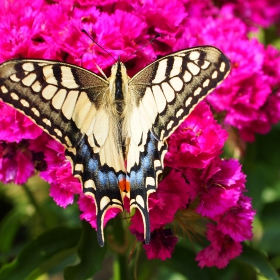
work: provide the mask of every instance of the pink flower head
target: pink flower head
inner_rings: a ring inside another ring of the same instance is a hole
[[[190,169],[186,170],[186,178],[191,182],[188,186],[189,192],[193,200],[198,194],[199,198],[199,203],[196,209],[197,213],[210,218],[214,218],[216,215],[221,214],[228,210],[230,207],[235,206],[243,190],[244,190],[245,176],[241,171],[241,166],[237,161],[232,159],[227,161],[216,158],[210,165],[201,172],[194,169]]]
[[[42,129],[40,128],[30,120],[22,114],[17,111],[10,106],[0,101],[0,109],[1,113],[0,118],[0,139],[10,142],[19,142],[23,139],[33,139],[38,137],[42,133]]]
[[[201,102],[190,115],[168,139],[169,148],[165,158],[165,164],[173,168],[184,168],[188,167],[197,168],[204,168],[210,163],[213,158],[219,155],[227,137],[227,133],[217,123],[214,119],[209,107],[205,102]]]
[[[0,180],[5,183],[15,182],[17,184],[21,184],[25,183],[29,177],[33,175],[34,171],[34,167],[32,159],[32,153],[27,149],[28,145],[28,141],[22,141],[18,143],[8,143],[0,140]]]
[[[242,0],[234,0],[230,1],[233,9],[236,16],[240,17],[242,20],[248,24],[248,26],[256,28],[257,26],[268,27],[273,24],[279,23],[280,19],[280,5],[277,1],[269,0],[256,1],[250,0],[240,1]],[[228,1],[223,1],[226,3]]]
[[[255,213],[256,212],[252,209],[251,200],[250,198],[246,197],[242,194],[239,199],[235,206],[231,207],[228,211],[214,218],[217,223],[217,229],[223,233],[223,234],[228,235],[237,242],[241,242],[245,240],[251,240],[253,236],[252,233],[252,223]]]
[[[199,263],[200,267],[208,266],[206,267],[216,266],[219,268],[224,268],[228,263],[232,259],[240,255],[242,251],[242,247],[241,244],[235,241],[230,237],[217,230],[216,226],[209,224],[207,232],[207,238],[211,243],[210,245],[198,253],[196,259]]]
[[[167,258],[171,258],[171,255],[177,242],[178,242],[178,238],[174,236],[171,230],[172,229],[157,229],[151,233],[151,240],[149,244],[149,245],[144,244],[143,246],[146,252],[148,259],[158,258],[162,260],[163,261],[167,259]]]

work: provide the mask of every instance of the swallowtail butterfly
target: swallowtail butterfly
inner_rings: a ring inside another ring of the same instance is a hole
[[[123,196],[129,196],[131,209],[138,208],[143,218],[145,242],[150,243],[150,228],[148,208],[148,196],[157,189],[159,175],[163,169],[163,162],[167,147],[166,140],[185,119],[200,101],[225,79],[230,69],[229,61],[220,50],[210,46],[202,46],[176,52],[161,58],[150,64],[130,79],[122,62],[117,62],[112,66],[111,75],[107,80],[78,66],[56,61],[29,59],[10,60],[0,65],[0,99],[24,114],[51,136],[66,147],[65,156],[70,160],[74,176],[80,180],[85,194],[93,197],[96,203],[98,241],[102,247],[104,243],[103,224],[106,211],[113,206],[123,210]]]

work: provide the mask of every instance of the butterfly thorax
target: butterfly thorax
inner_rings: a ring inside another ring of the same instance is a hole
[[[127,127],[127,119],[129,108],[131,106],[127,105],[130,104],[129,99],[128,88],[128,84],[129,78],[125,67],[123,63],[118,62],[112,66],[111,75],[109,79],[110,86],[111,100],[111,112],[114,111],[114,116],[117,126],[117,132],[118,145],[121,146],[122,152],[125,159],[127,152],[127,142],[128,142],[127,138],[128,134]]]

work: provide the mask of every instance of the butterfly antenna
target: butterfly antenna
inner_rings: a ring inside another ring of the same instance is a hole
[[[125,62],[133,55],[138,52],[140,51],[150,44],[156,39],[159,37],[161,37],[161,34],[158,33],[144,45],[139,48],[129,55],[125,60]]]
[[[90,36],[88,32],[84,29],[81,29],[81,33],[82,32],[88,36],[92,41],[106,53],[116,62],[117,62],[115,58],[106,50],[99,44],[94,40],[92,36]]]

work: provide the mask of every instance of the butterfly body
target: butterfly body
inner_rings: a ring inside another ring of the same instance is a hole
[[[209,93],[228,75],[230,67],[228,60],[217,48],[204,46],[185,50],[168,55],[152,63],[131,78],[128,77],[125,67],[120,61],[113,65],[110,78],[105,79],[85,69],[70,64],[54,61],[27,59],[11,60],[0,65],[0,98],[27,116],[49,134],[65,146],[65,154],[71,163],[74,176],[80,180],[85,194],[94,198],[96,208],[98,239],[101,246],[104,244],[103,223],[107,210],[113,207],[123,210],[123,200],[126,195],[130,200],[130,209],[138,208],[143,218],[145,240],[148,244],[150,237],[150,228],[148,208],[148,196],[157,189],[159,175],[163,169],[163,162],[167,147],[166,140],[191,112],[197,103]]]

